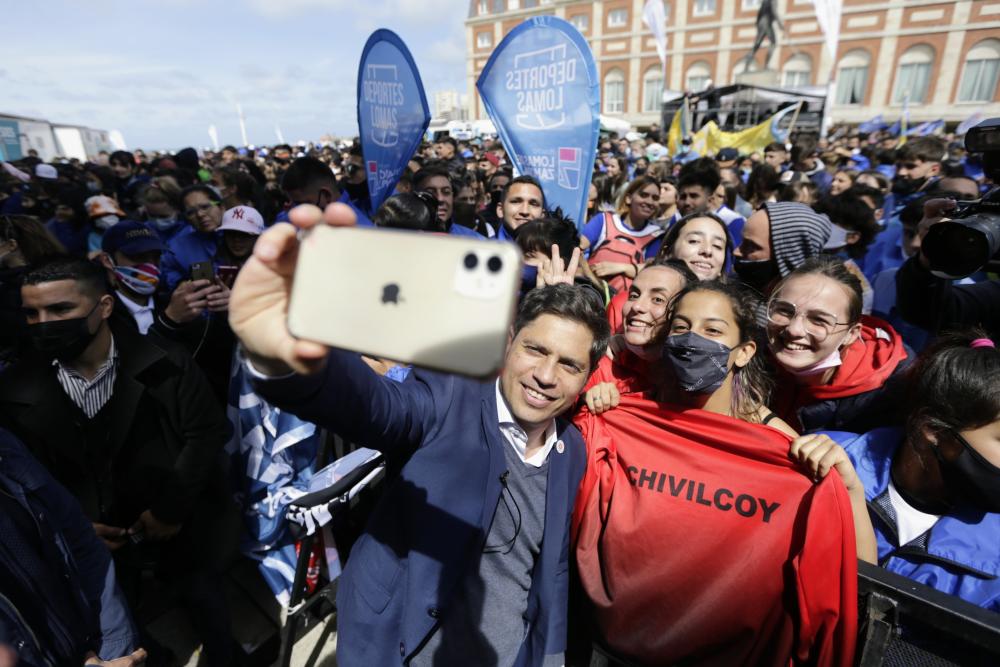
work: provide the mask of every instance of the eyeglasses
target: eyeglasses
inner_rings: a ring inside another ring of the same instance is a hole
[[[208,203],[202,204],[185,209],[184,213],[187,218],[192,218],[198,214],[209,210],[219,204],[217,202]]]
[[[799,313],[795,305],[787,301],[774,299],[769,302],[767,308],[767,318],[770,323],[783,327],[788,326],[800,315],[804,318],[804,327],[807,334],[818,342],[822,342],[839,326],[850,326],[850,322],[838,322],[833,315],[820,311],[810,311]]]

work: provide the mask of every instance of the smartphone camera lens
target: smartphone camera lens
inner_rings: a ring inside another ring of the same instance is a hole
[[[489,258],[487,263],[487,267],[490,272],[495,273],[499,272],[502,267],[502,260],[497,256],[493,256]]]
[[[478,258],[475,254],[470,252],[464,256],[464,265],[467,270],[471,270],[475,269],[478,263]]]

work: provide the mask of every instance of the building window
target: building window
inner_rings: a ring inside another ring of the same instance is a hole
[[[840,62],[838,73],[836,103],[842,105],[858,105],[864,102],[870,60],[870,56],[866,51],[860,50],[847,52]]]
[[[761,4],[761,0],[742,0],[741,4],[743,12],[744,11],[758,10]]]
[[[787,88],[802,88],[811,85],[811,67],[812,65],[811,58],[806,54],[799,53],[792,56],[786,63],[782,71],[782,87]]]
[[[958,96],[958,102],[988,102],[994,100],[1000,71],[1000,40],[989,39],[978,43],[969,52],[965,60]]]
[[[624,27],[627,25],[628,17],[628,9],[614,9],[609,12],[607,16],[607,26],[611,28]]]
[[[488,32],[479,32],[476,37],[478,38],[476,42],[477,48],[481,49],[492,48],[492,34]]]
[[[711,70],[709,64],[703,61],[698,61],[690,66],[687,71],[685,78],[685,84],[687,92],[699,92],[707,88],[711,79]]]
[[[907,101],[912,104],[921,104],[925,102],[928,92],[932,65],[934,60],[935,53],[933,49],[926,45],[918,45],[908,49],[901,55],[897,71],[895,87],[892,100],[894,104],[902,104]]]
[[[530,9],[538,7],[539,0],[521,0],[521,8],[526,9]]]
[[[580,33],[586,33],[589,29],[589,15],[585,14],[577,14],[570,17],[570,22]]]
[[[506,9],[506,0],[492,0],[493,13],[503,13]]]
[[[479,0],[478,7],[478,15],[481,16],[489,14],[489,0]]]
[[[625,89],[625,79],[621,70],[617,69],[612,69],[606,74],[604,82],[604,109],[605,113],[624,113]]]
[[[643,112],[659,112],[662,106],[663,88],[663,74],[659,67],[656,67],[648,69],[643,78],[643,104],[642,108]]]
[[[716,14],[716,0],[694,0],[694,7],[693,16],[708,16]]]

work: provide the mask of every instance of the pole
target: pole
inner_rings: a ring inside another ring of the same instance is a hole
[[[789,126],[788,135],[788,141],[791,141],[791,136],[793,132],[802,107],[805,101],[800,99],[793,114],[791,122]]]
[[[246,129],[245,120],[240,103],[237,102],[236,106],[238,114],[241,133],[242,141],[242,145],[245,147],[249,145]]]

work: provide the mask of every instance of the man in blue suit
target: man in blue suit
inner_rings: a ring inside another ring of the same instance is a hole
[[[484,382],[418,370],[404,383],[395,383],[376,376],[356,355],[292,338],[284,321],[298,243],[294,226],[276,225],[262,236],[235,286],[230,305],[231,325],[241,340],[259,392],[269,401],[358,442],[408,458],[353,549],[338,591],[338,660],[347,665],[560,665],[566,641],[570,516],[585,462],[584,444],[577,429],[556,417],[571,407],[606,348],[609,331],[601,306],[586,292],[565,283],[534,290],[525,297],[511,333],[505,364],[499,379]],[[350,210],[336,203],[323,214],[313,206],[295,209],[290,217],[295,226],[354,223]]]

